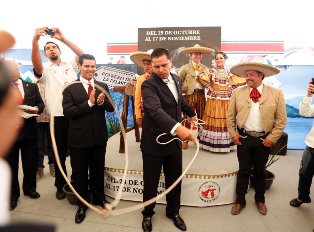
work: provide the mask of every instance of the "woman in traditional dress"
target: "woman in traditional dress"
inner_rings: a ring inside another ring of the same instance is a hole
[[[223,67],[228,56],[223,52],[217,52],[215,55],[215,66],[198,75],[199,80],[205,87],[207,91],[205,108],[202,120],[206,123],[200,126],[198,137],[201,148],[213,152],[219,153],[229,152],[235,149],[235,147],[228,133],[227,126],[227,115],[229,100],[233,90],[239,86],[246,84],[245,78],[235,76]]]

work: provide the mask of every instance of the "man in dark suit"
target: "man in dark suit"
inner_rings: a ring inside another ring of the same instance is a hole
[[[190,130],[178,123],[181,117],[181,111],[187,114],[192,120],[196,120],[196,115],[192,108],[188,106],[182,97],[181,78],[171,73],[170,72],[172,64],[168,50],[163,48],[157,48],[151,54],[153,70],[151,77],[144,82],[142,86],[142,91],[144,110],[143,124],[141,145],[144,175],[144,188],[143,201],[147,201],[157,195],[157,189],[162,166],[165,177],[166,189],[175,182],[182,172],[182,144],[177,140],[165,145],[158,144],[156,141],[157,136],[163,133],[167,133],[165,136],[161,137],[160,142],[166,142],[173,138],[173,136],[177,136],[182,140],[191,140],[195,139]],[[181,181],[166,197],[167,202],[166,215],[168,218],[172,219],[176,227],[183,231],[186,231],[186,226],[179,214],[180,205]],[[154,214],[155,203],[151,203],[142,211],[143,217],[142,225],[143,231],[152,231],[152,226],[151,218]]]
[[[12,170],[11,193],[11,202],[10,209],[12,210],[16,208],[18,200],[20,196],[20,192],[18,176],[19,160],[19,151],[21,150],[22,165],[24,174],[23,181],[23,189],[24,195],[28,196],[31,198],[36,199],[40,197],[39,193],[36,190],[36,176],[38,159],[37,150],[36,117],[24,117],[24,125],[20,130],[18,138],[8,154],[6,158]],[[18,78],[20,75],[18,67],[16,63],[12,61],[4,61],[7,67],[12,80],[13,87],[18,97],[18,104],[34,107],[34,109],[30,109],[27,113],[36,114],[40,114],[44,108],[44,104],[40,95],[38,88],[36,84],[26,82]]]
[[[87,188],[89,184],[93,204],[103,206],[107,202],[104,193],[104,168],[106,147],[108,138],[105,117],[105,111],[111,112],[115,110],[108,99],[102,91],[95,88],[95,84],[99,85],[109,93],[107,85],[103,83],[95,81],[93,79],[96,69],[96,61],[93,55],[83,54],[79,59],[79,68],[81,72],[80,82],[74,83],[67,87],[63,93],[63,110],[65,117],[69,118],[68,144],[70,149],[72,170],[72,176],[76,190],[85,200],[90,201],[90,194]],[[83,203],[79,202],[79,208],[75,217],[75,222],[80,223],[85,219],[87,207]]]

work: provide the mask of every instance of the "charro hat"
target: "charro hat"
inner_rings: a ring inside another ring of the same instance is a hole
[[[1,53],[7,50],[14,45],[15,41],[14,37],[9,33],[3,30],[0,30],[0,53]]]
[[[138,51],[139,52],[134,52],[130,54],[130,58],[133,63],[139,66],[143,67],[143,60],[151,60],[151,54],[153,50],[151,49],[146,52]]]
[[[272,76],[279,73],[280,71],[280,70],[270,65],[257,62],[242,62],[232,67],[230,70],[231,73],[237,76],[244,77],[246,77],[245,72],[251,70],[259,71],[260,72],[264,74],[264,77],[267,77]]]
[[[206,47],[201,46],[198,44],[196,44],[192,47],[190,47],[184,48],[180,51],[187,54],[194,53],[210,54],[214,52],[214,49],[213,49]]]

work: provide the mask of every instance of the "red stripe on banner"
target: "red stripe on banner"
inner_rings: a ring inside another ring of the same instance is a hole
[[[284,53],[284,42],[222,42],[221,45],[221,50],[227,52],[259,52]],[[122,54],[120,53],[126,54],[138,51],[138,45],[136,44],[107,44],[107,53],[110,54]]]
[[[138,51],[138,45],[136,44],[117,44],[113,45],[108,44],[107,47],[107,53],[129,53]]]
[[[250,42],[242,43],[225,42],[221,44],[221,50],[227,52],[273,52],[284,52],[284,43],[269,43],[265,42],[265,43],[260,42],[256,43],[248,43]]]

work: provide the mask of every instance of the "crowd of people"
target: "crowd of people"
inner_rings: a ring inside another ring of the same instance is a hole
[[[182,173],[182,153],[183,143],[199,140],[202,149],[217,153],[226,153],[236,149],[239,165],[236,187],[236,199],[231,209],[231,214],[238,215],[246,205],[245,195],[248,188],[250,174],[253,173],[255,180],[255,201],[259,214],[267,215],[265,199],[265,168],[270,149],[281,137],[287,121],[286,109],[282,90],[262,84],[264,78],[279,73],[278,69],[267,64],[252,62],[235,64],[230,71],[225,68],[226,54],[197,44],[182,50],[190,59],[189,63],[180,68],[178,75],[172,73],[172,61],[168,50],[164,48],[157,48],[151,51],[131,53],[130,58],[136,65],[144,68],[144,74],[138,77],[135,92],[135,113],[137,125],[142,128],[140,149],[142,153],[144,186],[143,202],[157,196],[158,185],[161,169],[164,173],[166,188],[172,185]],[[105,117],[105,113],[115,111],[109,100],[110,96],[108,86],[104,83],[94,80],[96,69],[96,60],[94,56],[83,52],[80,48],[63,35],[60,29],[42,27],[35,30],[32,43],[32,59],[34,75],[38,79],[38,83],[30,83],[20,79],[18,66],[15,62],[4,59],[0,61],[0,173],[0,179],[5,188],[0,191],[0,201],[4,207],[0,208],[0,226],[8,223],[8,209],[13,210],[17,207],[20,194],[18,170],[20,155],[23,168],[23,179],[22,190],[24,195],[37,200],[40,196],[35,184],[43,175],[45,147],[46,140],[47,146],[50,174],[55,177],[56,199],[61,200],[65,198],[64,187],[66,182],[56,162],[55,155],[52,149],[49,128],[49,118],[54,117],[54,130],[60,163],[67,176],[66,159],[70,155],[72,172],[71,179],[77,192],[87,201],[102,207],[109,203],[106,198],[104,186],[104,169],[106,149],[108,137]],[[303,203],[311,203],[310,189],[314,172],[314,126],[307,138],[299,175],[298,197],[291,200],[290,205],[297,208]],[[180,215],[181,181],[166,196],[166,215],[179,230],[184,231],[188,228]],[[44,45],[44,55],[49,61],[43,64],[38,41],[47,34],[70,48],[76,56],[72,61],[62,61],[60,46],[51,40]],[[309,117],[314,117],[314,105],[311,105],[314,89],[314,85],[311,81],[308,86],[307,96],[300,104],[300,114]],[[144,207],[142,225],[143,231],[152,231],[152,219],[156,202]],[[6,32],[0,31],[0,54],[13,45],[14,38]],[[87,208],[85,204],[79,201],[74,223],[82,223],[86,216]],[[201,63],[202,55],[215,53],[215,67],[207,67]],[[200,127],[196,138],[190,128],[200,118],[206,123]],[[181,139],[167,144],[161,144],[174,138]],[[182,118],[187,118],[187,124],[181,124]],[[158,141],[158,135],[165,133]]]

